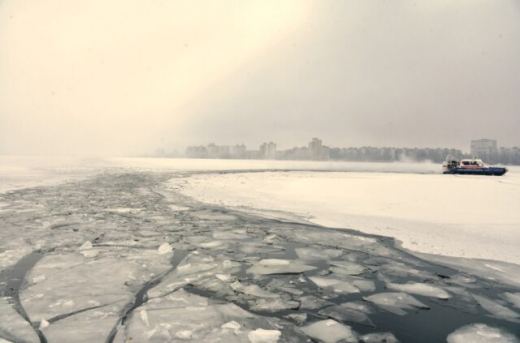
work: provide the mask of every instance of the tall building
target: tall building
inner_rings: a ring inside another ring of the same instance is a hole
[[[317,138],[313,138],[311,142],[308,143],[309,158],[313,160],[327,160],[329,159],[330,151],[329,147],[323,145],[321,140]]]
[[[497,147],[497,141],[490,139],[481,139],[477,140],[471,140],[471,155],[478,157],[484,158],[488,158],[496,155],[498,150]]]
[[[273,142],[268,142],[270,143],[263,143],[260,147],[260,157],[266,159],[275,159],[276,155],[276,149],[277,145]]]

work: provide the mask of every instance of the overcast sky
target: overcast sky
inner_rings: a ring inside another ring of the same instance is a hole
[[[215,142],[223,144],[244,143],[252,150],[264,141],[276,141],[280,148],[305,145],[315,135],[331,146],[383,146],[454,147],[469,150],[469,139],[496,138],[501,146],[520,146],[520,4],[518,0],[317,1],[295,0],[199,0],[109,0],[0,0],[0,154],[56,154],[121,155],[153,151],[157,148],[182,149],[187,145]]]

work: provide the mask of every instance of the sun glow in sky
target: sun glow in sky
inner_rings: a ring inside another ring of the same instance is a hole
[[[180,106],[192,100],[206,88],[256,56],[296,29],[305,21],[311,8],[310,1],[294,0],[283,1],[269,0],[265,1],[213,0],[199,1],[183,0],[169,1],[103,0],[81,1],[7,1],[0,6],[0,120],[1,125],[0,150],[22,153],[77,153],[120,154],[158,143],[157,135],[162,127],[181,127],[187,114],[180,111]]]

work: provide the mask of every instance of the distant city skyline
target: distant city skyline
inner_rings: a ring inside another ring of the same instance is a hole
[[[270,159],[293,160],[334,160],[390,162],[395,161],[426,161],[441,162],[449,155],[459,158],[479,157],[491,163],[520,164],[520,147],[499,147],[497,141],[492,139],[477,139],[470,142],[471,147],[469,151],[446,147],[440,148],[392,147],[385,146],[381,147],[368,146],[356,147],[334,147],[323,144],[321,139],[314,137],[308,142],[307,146],[300,146],[278,151],[276,142],[266,142],[261,144],[258,149],[247,149],[246,144],[226,145],[218,145],[213,143],[206,145],[188,146],[184,154],[175,153],[168,156],[164,153],[158,157],[178,157],[220,159]]]

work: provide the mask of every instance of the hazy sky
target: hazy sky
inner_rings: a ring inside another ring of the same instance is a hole
[[[475,138],[497,138],[502,146],[520,145],[520,2],[516,0],[331,1],[281,0],[157,0],[153,1],[121,0],[0,0],[0,154],[71,154],[116,155],[152,151],[159,147],[183,149],[188,144],[245,143],[250,149],[265,141],[275,140],[281,148],[304,144],[316,135],[332,146],[420,146],[469,148],[469,140]]]

